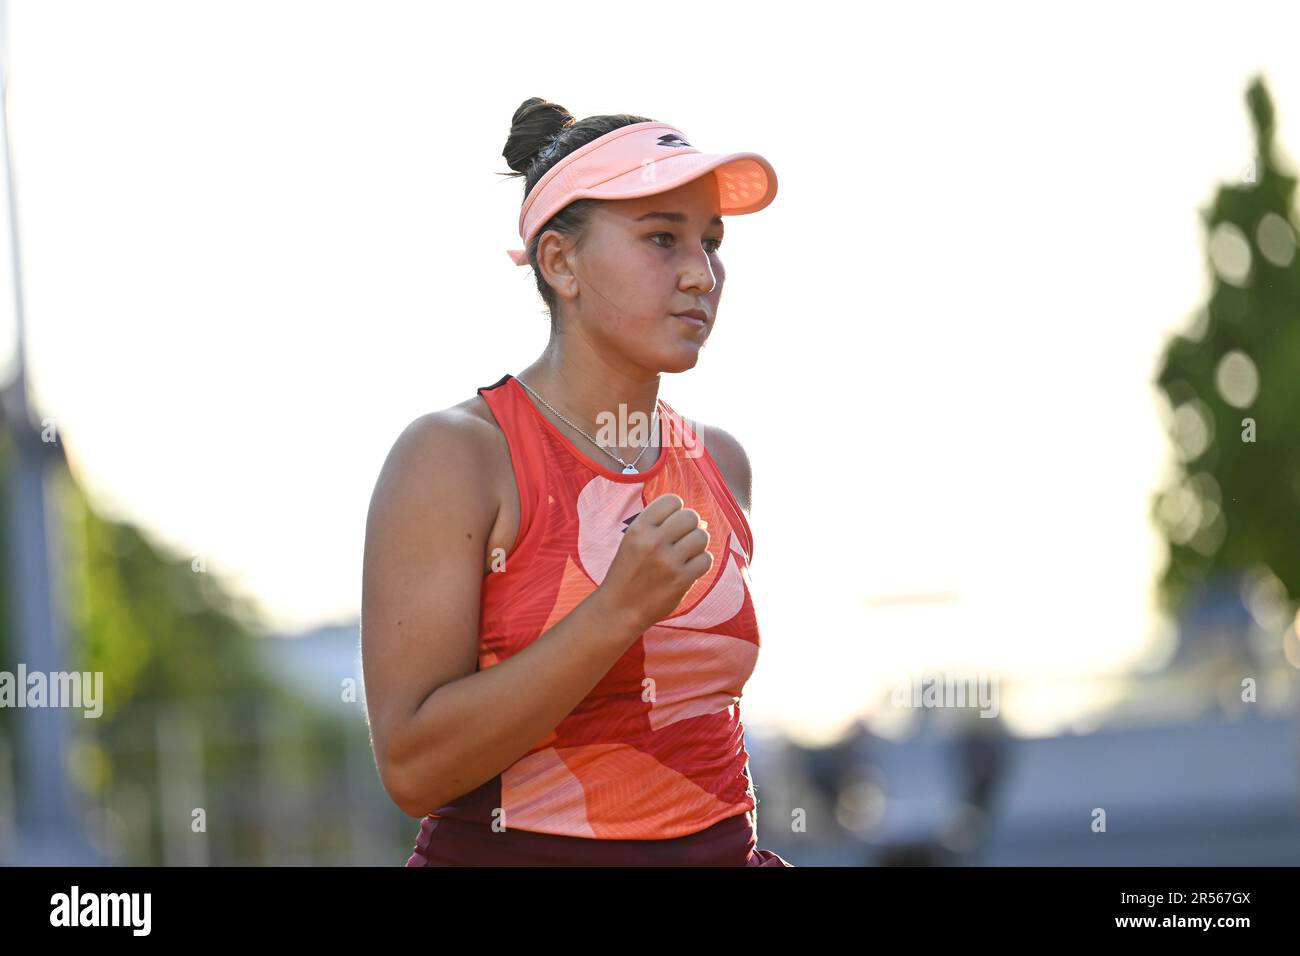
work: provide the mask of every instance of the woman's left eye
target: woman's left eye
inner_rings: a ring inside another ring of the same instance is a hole
[[[704,241],[714,244],[711,251],[717,252],[722,242],[721,238],[711,238]],[[666,237],[675,241],[675,236],[670,233],[664,233],[660,233],[652,234],[649,238],[656,241],[659,237]],[[667,246],[661,246],[661,248],[667,248]]]

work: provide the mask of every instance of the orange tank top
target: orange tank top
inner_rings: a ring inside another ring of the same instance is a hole
[[[673,613],[646,630],[571,713],[503,773],[427,816],[489,823],[499,816],[505,828],[596,839],[667,839],[695,833],[736,815],[746,814],[752,831],[756,805],[739,706],[744,686],[755,667],[761,639],[750,591],[751,529],[719,469],[686,420],[660,399],[660,454],[648,469],[633,475],[592,463],[532,402],[516,379],[510,374],[479,390],[505,434],[520,498],[520,523],[516,542],[498,570],[485,575],[482,585],[479,670],[516,654],[563,618],[600,585],[630,522],[658,495],[676,493],[707,522],[713,566],[692,584]]]

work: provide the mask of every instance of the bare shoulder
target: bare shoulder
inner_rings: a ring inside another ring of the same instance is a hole
[[[428,467],[444,467],[461,463],[476,464],[481,460],[480,456],[490,447],[492,425],[479,416],[468,400],[457,405],[423,414],[409,422],[395,440],[389,455],[389,462]]]
[[[695,427],[698,436],[714,460],[735,497],[745,512],[751,511],[752,485],[752,469],[747,453],[741,444],[731,433],[720,427],[696,422]]]
[[[495,514],[495,483],[483,480],[485,473],[491,473],[500,434],[480,397],[475,397],[457,405],[423,414],[409,422],[393,442],[377,481],[371,503],[372,514],[386,503],[402,502],[411,505],[454,489],[459,503],[471,511],[480,512],[491,506]],[[483,406],[481,412],[475,405],[475,400]]]
[[[431,414],[450,415],[463,415],[489,426],[491,432],[499,430],[495,420],[486,401],[478,393],[469,398],[447,409]]]

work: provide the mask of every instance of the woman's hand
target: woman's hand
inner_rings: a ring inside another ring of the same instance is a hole
[[[710,538],[695,510],[683,507],[683,498],[669,492],[656,498],[630,524],[604,579],[597,589],[610,610],[630,621],[639,634],[674,611],[695,580],[711,569],[714,559],[707,549]]]

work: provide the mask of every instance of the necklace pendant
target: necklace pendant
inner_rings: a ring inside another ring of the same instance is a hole
[[[632,465],[627,465],[622,472],[624,474],[637,474],[638,470]]]

